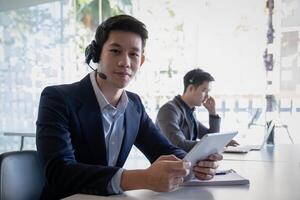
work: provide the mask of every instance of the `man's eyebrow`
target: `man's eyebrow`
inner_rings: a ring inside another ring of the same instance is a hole
[[[119,44],[114,42],[114,43],[109,44],[110,47],[116,47],[121,48],[123,47]],[[140,52],[141,50],[141,49],[137,47],[133,47],[130,49],[136,52]]]
[[[131,50],[138,52],[142,51],[141,50],[140,48],[136,47],[132,47]]]
[[[113,43],[109,44],[109,46],[116,47],[122,48],[121,47],[121,45],[117,43]]]

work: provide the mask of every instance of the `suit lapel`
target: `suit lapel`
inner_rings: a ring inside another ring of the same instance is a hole
[[[185,110],[184,111],[184,118],[188,126],[189,133],[189,137],[191,137],[188,139],[192,140],[194,131],[193,128],[193,126],[192,121],[189,120],[189,116],[187,116],[187,114]]]
[[[81,106],[78,111],[79,120],[81,125],[82,131],[84,136],[88,142],[90,149],[92,152],[97,164],[107,165],[106,148],[104,133],[101,119],[101,111],[94,92],[90,79],[89,74],[79,83],[81,84],[80,93],[81,97],[87,97],[83,101]]]
[[[184,121],[187,123],[188,127],[189,132],[188,130],[189,140],[190,140],[193,138],[193,134],[194,130],[193,129],[193,125],[191,121],[190,122],[189,117],[185,109],[181,103],[182,102],[179,102],[176,98],[174,99],[176,103],[180,109],[183,113],[184,117]]]
[[[196,138],[198,138],[200,131],[198,123],[200,123],[198,121],[195,113],[193,113],[193,116],[195,120],[196,124],[196,128],[197,134]]]
[[[125,111],[125,130],[122,145],[119,155],[118,160],[116,165],[120,167],[122,167],[124,164],[132,147],[133,143],[134,144],[138,131],[140,119],[140,115],[137,111],[134,106],[134,103],[128,96],[129,100],[127,107]]]

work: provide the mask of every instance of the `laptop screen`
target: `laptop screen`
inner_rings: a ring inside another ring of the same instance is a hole
[[[266,132],[263,142],[261,146],[262,147],[264,146],[268,139],[268,138],[274,129],[275,125],[274,121],[272,119],[268,124],[267,122],[266,128]]]

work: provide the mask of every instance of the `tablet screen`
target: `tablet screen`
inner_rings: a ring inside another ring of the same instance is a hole
[[[208,156],[212,154],[219,153],[223,152],[224,148],[232,139],[238,132],[237,131],[233,131],[231,132],[211,133],[204,136],[188,153],[184,158],[184,160],[191,162],[191,167],[193,167],[198,161],[207,159]]]

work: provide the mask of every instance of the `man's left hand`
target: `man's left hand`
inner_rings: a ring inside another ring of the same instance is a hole
[[[215,101],[213,97],[209,96],[208,96],[203,103],[203,105],[208,111],[210,115],[216,115]]]
[[[226,147],[231,146],[235,147],[240,145],[237,141],[233,140],[231,140],[226,146]]]
[[[223,159],[223,156],[219,154],[212,154],[205,160],[199,161],[196,166],[193,167],[194,176],[200,180],[209,180],[213,178],[219,165],[218,162],[219,161]]]

